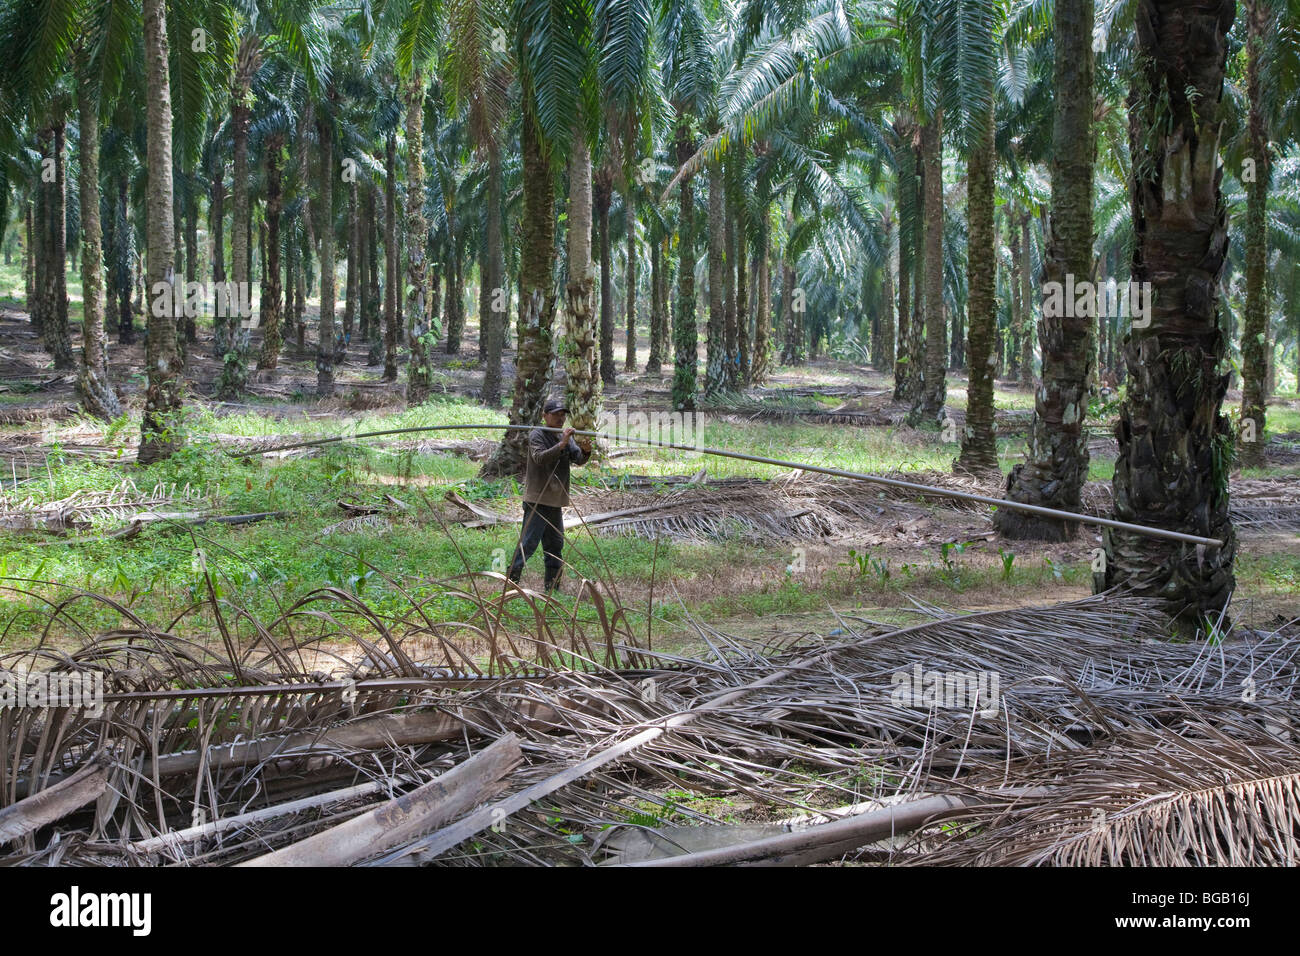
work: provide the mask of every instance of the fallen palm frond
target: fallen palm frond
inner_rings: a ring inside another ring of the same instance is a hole
[[[1252,726],[1243,737],[1239,728],[1191,719],[1180,730],[1132,731],[1101,748],[1036,760],[1014,769],[1019,780],[1042,781],[1042,790],[1007,806],[975,809],[964,818],[973,830],[953,837],[912,861],[925,864],[1115,866],[1296,866],[1300,861],[1300,752],[1287,729],[1265,733]]]
[[[1300,485],[1294,478],[1278,478],[1234,479],[1230,482],[1230,516],[1234,526],[1249,531],[1281,531],[1300,530]],[[1111,486],[1109,482],[1087,482],[1082,490],[1083,510],[1090,514],[1109,514],[1112,509]]]
[[[0,661],[13,672],[97,672],[104,682],[102,713],[49,705],[0,709],[0,806],[57,787],[99,752],[109,763],[106,790],[94,806],[64,815],[56,841],[47,827],[27,834],[6,862],[242,862],[358,819],[344,834],[374,827],[376,807],[419,788],[497,739],[518,736],[523,759],[493,803],[447,816],[428,835],[404,833],[379,862],[599,864],[628,827],[719,826],[704,800],[743,800],[753,807],[803,815],[873,800],[890,806],[923,797],[1001,799],[1012,791],[1051,786],[1058,764],[1131,746],[1125,741],[1201,735],[1189,719],[1195,713],[1244,747],[1300,725],[1294,700],[1300,639],[1292,630],[1232,633],[1216,644],[1170,642],[1167,618],[1146,600],[1111,594],[1055,606],[955,616],[919,603],[923,623],[890,628],[844,616],[834,637],[790,634],[769,645],[732,637],[701,621],[691,622],[710,655],[685,661],[637,644],[623,608],[594,581],[581,584],[579,615],[487,572],[430,587],[402,616],[384,615],[337,588],[312,592],[271,621],[259,621],[216,595],[165,626],[152,627],[120,608],[129,626],[91,639],[73,654],[47,644]],[[798,851],[803,862],[852,851],[854,841],[879,839],[876,819],[820,833]],[[940,846],[928,826],[908,856],[955,851],[967,829],[960,823]],[[175,636],[203,621],[221,639],[212,646]],[[73,625],[79,600],[108,600],[81,594],[54,607],[53,617]],[[928,804],[885,816],[924,826]],[[466,610],[459,623],[433,617],[458,603]],[[980,820],[996,811],[971,803]]]
[[[142,515],[154,515],[161,508],[193,503],[208,497],[207,493],[188,484],[183,487],[158,485],[149,491],[142,491],[128,478],[114,488],[106,491],[79,491],[59,501],[39,503],[30,496],[22,499],[12,496],[0,495],[0,528],[9,531],[42,531],[62,534],[74,530],[88,530],[91,526],[142,520]]]

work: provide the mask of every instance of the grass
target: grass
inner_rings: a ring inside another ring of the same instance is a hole
[[[177,456],[145,469],[99,464],[59,452],[59,443],[101,442],[127,460],[141,423],[134,412],[107,426],[81,418],[45,426],[52,447],[48,472],[20,489],[39,502],[62,499],[77,491],[114,488],[128,474],[142,490],[160,483],[211,489],[223,514],[285,510],[287,519],[242,526],[210,525],[193,531],[153,527],[134,540],[64,540],[0,533],[0,576],[39,579],[110,595],[149,622],[163,624],[207,589],[193,552],[202,547],[221,597],[268,621],[280,608],[324,585],[361,597],[380,614],[401,614],[410,595],[419,600],[438,592],[431,582],[472,571],[500,570],[518,535],[514,525],[475,531],[444,523],[441,495],[448,486],[499,511],[518,508],[518,483],[478,479],[478,464],[460,456],[381,447],[377,442],[347,441],[327,446],[316,456],[271,462],[227,456],[228,436],[274,440],[435,425],[502,425],[505,414],[457,397],[440,396],[415,409],[367,411],[343,418],[308,414],[317,405],[255,402],[249,411],[219,416],[207,406],[191,406],[183,425],[191,440]],[[572,533],[565,548],[571,574],[611,581],[629,601],[632,626],[641,633],[647,624],[645,599],[654,569],[656,642],[691,644],[694,635],[683,627],[687,614],[709,622],[760,622],[780,614],[827,620],[829,607],[865,611],[876,620],[912,621],[908,594],[943,603],[1035,603],[1075,595],[1091,582],[1089,563],[1025,549],[1008,563],[986,548],[867,553],[858,562],[842,552],[822,557],[805,572],[789,570],[789,548],[730,541],[705,543],[653,542],[634,535],[598,538]],[[706,411],[699,436],[702,445],[868,473],[949,470],[960,449],[935,432],[902,428],[836,427],[798,422],[713,420]],[[622,474],[681,475],[706,467],[710,476],[776,477],[773,466],[643,448],[631,456],[573,472],[577,487],[615,483]],[[50,615],[46,600],[66,591],[43,586],[0,593],[0,647],[28,645]],[[1238,566],[1239,594],[1281,599],[1300,591],[1300,557],[1242,554]],[[375,501],[391,492],[412,506],[386,529],[324,535],[325,529],[346,517],[336,505],[341,498]],[[105,605],[81,603],[74,616],[88,629],[119,626],[121,617]],[[467,611],[464,601],[441,597],[427,608],[433,621],[456,621]],[[1268,424],[1273,432],[1300,431],[1300,410],[1273,405]],[[499,439],[500,431],[483,429],[394,437],[433,440]],[[0,268],[0,296],[22,298],[21,272],[17,264]],[[1001,439],[998,452],[1004,472],[1023,457],[1023,439]],[[998,407],[1032,408],[1032,393],[998,389]],[[1094,455],[1089,474],[1093,480],[1110,480],[1115,461]],[[186,632],[208,638],[215,630],[202,615],[182,625]],[[834,408],[840,398],[815,394],[813,401]],[[964,388],[950,390],[953,407],[962,407]],[[541,576],[536,557],[525,581]],[[0,401],[23,401],[24,395],[6,393]],[[1272,469],[1266,473],[1300,473],[1300,469]]]

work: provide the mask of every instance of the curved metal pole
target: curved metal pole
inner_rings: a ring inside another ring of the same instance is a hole
[[[1118,529],[1149,536],[1214,548],[1222,548],[1223,542],[1217,539],[1139,525],[1112,519],[1080,514],[1041,506],[874,475],[712,448],[700,447],[585,430],[575,430],[575,435],[629,442],[751,462],[877,484],[917,492],[1030,513],[1049,518]],[[241,457],[322,445],[346,440],[445,430],[532,430],[537,427],[554,433],[562,430],[545,426],[477,424],[420,426],[360,433],[350,436],[337,436],[283,445],[257,451],[228,452],[233,456]]]

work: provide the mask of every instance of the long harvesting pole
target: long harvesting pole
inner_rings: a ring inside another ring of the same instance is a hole
[[[1075,513],[1052,508],[874,475],[730,451],[586,430],[575,430],[575,435],[641,444],[739,460],[860,481],[906,490],[1030,513],[1045,517],[1098,526],[1115,528],[1149,536],[1216,548],[1224,546],[1221,540],[1181,532],[1133,524],[1113,519]],[[539,427],[545,431],[558,432],[562,430],[545,426],[486,424],[454,424],[409,427],[327,437],[252,451],[233,451],[228,454],[239,457],[298,449],[357,439],[446,430],[531,430]]]

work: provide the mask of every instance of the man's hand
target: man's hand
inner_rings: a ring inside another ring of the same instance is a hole
[[[566,443],[573,435],[576,430],[572,427],[564,427],[561,437],[561,440]]]

